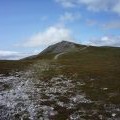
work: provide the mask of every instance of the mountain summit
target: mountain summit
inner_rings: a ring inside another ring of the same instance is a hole
[[[69,51],[76,48],[77,47],[81,45],[71,42],[67,41],[62,41],[60,42],[50,46],[41,52],[40,54],[47,54],[45,53],[49,54],[47,53],[56,54],[64,52]]]
[[[85,48],[86,46],[78,44],[73,42],[66,41],[63,41],[59,42],[55,44],[51,45],[45,49],[37,55],[31,56],[24,59],[42,58],[49,58],[50,57],[51,59],[51,55],[53,58],[55,55],[65,53],[70,52],[81,49]]]

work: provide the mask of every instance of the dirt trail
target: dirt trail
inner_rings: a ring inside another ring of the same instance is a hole
[[[54,60],[56,60],[62,55],[67,53],[68,52],[65,52],[57,54],[54,58]]]
[[[54,60],[56,60],[61,56],[69,52],[63,52],[58,54],[54,57]],[[82,51],[88,48],[88,46],[82,48],[78,51]]]

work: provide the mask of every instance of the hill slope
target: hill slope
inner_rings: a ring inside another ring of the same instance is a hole
[[[65,41],[61,41],[63,42],[60,42],[50,46],[41,52],[41,54],[46,54],[51,53],[55,54],[62,53],[63,52],[72,50],[77,48],[78,47],[82,46],[81,45],[71,42]]]
[[[76,51],[87,46],[83,45],[82,45],[71,42],[66,41],[62,41],[62,42],[57,43],[48,47],[42,51],[42,52],[37,55],[31,56],[24,59],[32,59],[39,58],[43,58],[43,59],[48,57],[50,60],[50,58],[54,58],[55,55],[67,52],[71,52]]]

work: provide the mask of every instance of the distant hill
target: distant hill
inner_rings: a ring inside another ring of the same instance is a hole
[[[26,58],[24,59],[28,59],[43,58],[50,57],[50,58],[56,55],[57,54],[63,53],[66,52],[70,52],[78,50],[87,46],[83,45],[81,45],[73,42],[65,41],[61,41],[61,42],[51,45],[45,49],[40,53],[38,55],[34,55]]]

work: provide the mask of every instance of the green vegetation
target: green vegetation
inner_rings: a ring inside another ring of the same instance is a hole
[[[38,73],[42,71],[37,68],[37,74],[39,78],[48,79],[48,80],[52,77],[57,75],[60,74],[67,76],[69,78],[80,80],[81,78],[86,83],[82,88],[91,99],[96,100],[100,99],[115,103],[119,103],[120,97],[120,96],[117,95],[120,93],[120,48],[106,47],[88,47],[86,50],[82,51],[78,51],[68,52],[68,53],[61,56],[60,56],[58,60],[51,60],[54,58],[55,54],[44,54],[39,56],[34,59],[29,60],[13,61],[0,61],[0,73],[3,74],[7,74],[12,71],[16,71],[26,69],[33,64],[43,61],[50,65],[48,66],[54,66],[55,64],[55,67],[50,67],[46,71],[46,69],[41,72],[43,73],[41,74]],[[107,91],[103,90],[101,89],[107,88]],[[109,94],[115,94],[110,97]]]
[[[9,73],[17,71],[16,72],[18,71],[27,69],[32,63],[33,65],[34,59],[33,61],[29,60],[19,61],[13,61],[1,60],[0,63],[0,74],[10,75],[9,74]]]
[[[108,47],[91,47],[93,46],[88,47],[84,50],[79,49],[78,45],[76,50],[70,51],[60,56],[59,57],[59,58],[55,60],[54,58],[56,54],[51,53],[39,55],[32,59],[26,59],[18,61],[0,61],[0,73],[6,75],[12,72],[24,70],[31,69],[34,71],[33,78],[41,82],[43,81],[49,85],[48,88],[52,86],[53,81],[49,81],[54,77],[60,76],[61,75],[66,77],[61,77],[61,79],[66,81],[70,79],[75,87],[69,89],[66,94],[60,95],[60,93],[59,92],[51,93],[57,96],[56,99],[57,99],[65,104],[69,103],[70,101],[69,97],[73,96],[80,91],[85,94],[87,99],[95,102],[91,103],[78,103],[77,107],[73,109],[67,109],[56,104],[55,101],[44,101],[40,104],[44,105],[48,105],[49,106],[54,105],[55,110],[59,113],[52,119],[63,120],[67,119],[70,114],[74,113],[74,111],[84,110],[88,111],[84,115],[81,111],[79,114],[83,114],[83,118],[87,120],[88,119],[93,119],[98,118],[98,114],[101,114],[105,116],[111,116],[111,114],[109,113],[105,113],[105,105],[114,105],[119,106],[120,104],[120,48]],[[47,99],[51,97],[44,94],[42,94],[43,99]],[[66,88],[67,83],[65,84],[59,83],[59,79],[58,81],[59,85]],[[94,113],[95,109],[98,113],[93,116],[89,116],[89,115]],[[38,85],[40,84],[35,84],[37,88],[42,87]]]
[[[96,100],[106,100],[110,102],[116,103],[120,103],[120,96],[117,95],[120,94],[120,48],[99,47],[90,47],[85,50],[85,51],[65,54],[65,55],[60,57],[60,58],[57,62],[63,66],[61,69],[62,74],[64,74],[69,77],[70,76],[72,76],[74,80],[75,79],[82,79],[85,81],[86,85],[85,84],[82,88],[91,99]],[[111,93],[116,93],[118,94],[114,96],[110,96],[114,98],[109,98]],[[104,90],[102,89],[107,88],[107,90]]]

